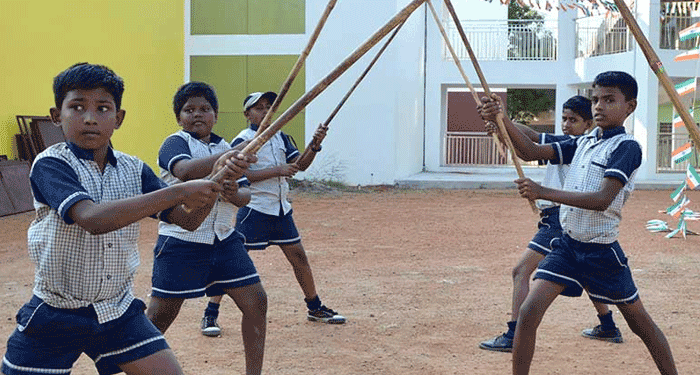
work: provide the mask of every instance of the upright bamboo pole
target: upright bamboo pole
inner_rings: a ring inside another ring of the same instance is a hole
[[[291,85],[304,64],[307,57],[314,45],[320,33],[337,1],[338,0],[330,0],[327,5],[318,23],[305,48],[301,53],[285,81],[279,91],[276,98],[260,124],[256,133],[258,135],[269,125],[272,117],[277,110],[282,101],[286,95]]]
[[[278,131],[342,74],[385,36],[390,32],[398,25],[404,22],[425,0],[414,0],[404,8],[366,41],[324,78],[305,94],[294,103],[273,123],[260,134],[251,140],[251,142],[241,151],[245,154],[253,154]]]
[[[490,97],[491,96],[491,92],[479,65],[475,55],[469,43],[465,33],[462,27],[459,19],[450,0],[443,0],[454,22],[470,57],[471,61],[478,76],[482,87],[486,95]],[[513,163],[520,178],[525,178],[525,176],[515,151],[514,147],[503,122],[503,116],[501,113],[496,119],[499,130],[506,145],[511,153]],[[539,212],[533,200],[529,200],[530,204],[534,212]]]
[[[651,69],[657,76],[662,86],[668,95],[673,105],[683,121],[696,147],[700,146],[700,132],[695,124],[695,120],[681,101],[680,97],[676,90],[663,65],[648,40],[644,35],[638,24],[624,1],[620,0],[614,0],[615,3],[627,25],[645,56]]]

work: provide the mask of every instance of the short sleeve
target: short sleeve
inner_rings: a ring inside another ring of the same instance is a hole
[[[152,169],[146,164],[144,163],[142,168],[141,177],[142,193],[147,194],[164,188],[168,186],[166,183],[156,176]],[[152,215],[151,217],[155,219],[159,219],[158,215]],[[160,216],[166,217],[162,212]]]
[[[628,182],[631,175],[641,165],[642,153],[639,143],[633,140],[628,140],[620,143],[620,145],[614,150],[611,153],[607,163],[607,167],[604,173],[604,177],[609,177],[619,179],[624,185]]]
[[[173,171],[172,169],[176,162],[182,160],[192,158],[191,150],[186,140],[179,136],[175,135],[170,135],[163,143],[159,151],[158,162],[159,167],[170,172],[172,175]]]
[[[552,164],[558,164],[565,165],[571,163],[578,147],[578,141],[582,138],[580,137],[576,138],[571,138],[567,140],[560,142],[555,142],[550,144],[554,149],[555,153],[555,157],[549,161]]]
[[[296,157],[300,155],[298,148],[292,137],[284,133],[281,133],[282,138],[284,143],[285,149],[286,162],[288,163],[293,161]]]
[[[94,200],[83,186],[75,170],[66,161],[53,157],[45,157],[37,160],[32,167],[30,175],[30,184],[34,198],[39,202],[47,205],[58,212],[62,219],[68,224],[73,224],[73,222],[67,215],[70,208],[76,203],[83,200]]]
[[[241,137],[236,137],[230,144],[232,148],[244,142],[245,140]]]

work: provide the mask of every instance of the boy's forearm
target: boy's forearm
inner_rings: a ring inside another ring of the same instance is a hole
[[[219,153],[202,158],[183,160],[176,163],[173,169],[174,174],[179,180],[184,181],[206,178],[211,172],[216,162],[224,153]]]
[[[589,210],[600,211],[605,211],[613,200],[605,195],[603,191],[591,192],[576,192],[552,189],[543,187],[540,198],[558,203]]]
[[[184,199],[183,195],[179,192],[177,184],[157,191],[124,199],[103,202],[98,204],[91,201],[82,201],[75,204],[70,210],[69,214],[76,223],[92,234],[103,234],[120,229],[147,217],[157,214],[162,211],[182,203]]]
[[[211,204],[198,209],[188,211],[181,205],[176,206],[170,213],[167,218],[169,222],[179,226],[184,229],[190,231],[196,230],[204,221],[209,214],[214,205],[214,202]]]
[[[294,161],[298,167],[300,171],[306,171],[313,161],[315,159],[317,152],[313,151],[314,150],[309,150],[307,153],[306,151]]]
[[[534,143],[529,137],[524,134],[508,119],[504,117],[503,119],[503,123],[513,144],[517,155],[526,161],[549,159],[548,157],[544,157],[539,144]]]
[[[280,176],[279,168],[275,167],[271,167],[273,168],[269,168],[258,170],[250,170],[246,171],[245,175],[250,182],[256,182],[261,181]]]

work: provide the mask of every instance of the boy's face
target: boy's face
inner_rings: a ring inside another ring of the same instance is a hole
[[[251,124],[260,125],[266,115],[272,104],[267,98],[261,98],[257,103],[246,111],[245,114],[246,117]]]
[[[182,108],[178,116],[178,124],[186,131],[195,135],[197,139],[205,139],[210,135],[213,127],[217,120],[217,114],[209,102],[203,97],[190,97]]]
[[[592,121],[590,120],[585,120],[579,115],[575,112],[568,108],[564,108],[562,115],[562,129],[564,134],[569,135],[575,136],[583,134],[591,125]]]
[[[67,140],[86,150],[98,150],[108,148],[112,133],[121,126],[126,112],[122,109],[117,110],[114,98],[103,88],[84,90],[78,89],[68,92],[60,109],[54,107],[50,109],[51,118],[56,125],[60,125]]]
[[[624,94],[616,87],[594,86],[591,98],[592,104],[592,111],[596,125],[604,129],[610,129],[618,126],[622,126],[626,118],[635,110],[637,103],[636,99],[626,100]]]

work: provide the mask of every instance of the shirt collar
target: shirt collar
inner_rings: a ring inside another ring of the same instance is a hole
[[[599,127],[595,130],[597,131],[590,133],[597,139],[606,139],[611,138],[617,135],[626,133],[624,126],[618,126],[611,129],[605,130]]]
[[[252,124],[251,122],[250,126],[249,126],[251,130],[256,131],[258,130],[259,126],[255,124]]]
[[[94,161],[94,150],[89,150],[83,149],[79,147],[75,144],[71,142],[66,142],[68,147],[74,154],[74,155],[80,159]],[[110,146],[107,151],[106,157],[106,161],[116,167],[117,163],[117,160],[112,148]]]
[[[223,138],[219,136],[214,133],[210,133],[210,138],[209,143],[213,143],[216,144],[220,143]],[[188,134],[193,138],[198,140],[200,139],[196,137],[195,133],[183,130],[183,132],[187,133]]]

